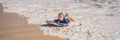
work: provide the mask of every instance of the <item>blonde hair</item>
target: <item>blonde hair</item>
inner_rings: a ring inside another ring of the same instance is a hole
[[[58,16],[62,15],[65,16],[61,11],[58,15]]]

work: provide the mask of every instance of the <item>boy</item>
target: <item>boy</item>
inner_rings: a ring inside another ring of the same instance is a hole
[[[75,22],[75,19],[67,13],[66,14],[65,16],[62,12],[58,14],[58,19],[53,21],[54,22],[47,22],[48,24],[59,27],[63,26],[67,26],[70,22]]]

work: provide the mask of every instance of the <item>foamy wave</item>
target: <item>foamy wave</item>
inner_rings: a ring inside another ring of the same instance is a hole
[[[45,22],[45,20],[52,20],[56,18],[57,18],[57,13],[62,12],[69,12],[69,14],[76,18],[77,21],[78,22],[72,25],[67,26],[69,27],[40,27],[40,31],[41,29],[45,35],[57,36],[60,37],[65,38],[69,38],[71,40],[120,40],[120,28],[119,30],[120,26],[120,15],[119,17],[120,13],[120,4],[119,0],[95,0],[97,1],[93,0],[53,0],[55,1],[51,0],[9,0],[11,1],[7,0],[0,0],[0,3],[2,3],[4,7],[4,12],[15,12],[20,15],[22,15],[26,17],[27,17],[27,22],[30,24],[44,24]],[[79,23],[83,24],[81,26],[75,25],[77,24],[81,24]]]

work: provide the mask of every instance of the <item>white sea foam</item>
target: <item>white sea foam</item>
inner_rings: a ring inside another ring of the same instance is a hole
[[[120,40],[120,20],[119,22],[120,18],[120,1],[118,0],[0,0],[0,4],[1,2],[5,8],[4,7],[4,12],[15,12],[20,15],[23,15],[28,18],[27,19],[28,24],[40,24],[45,23],[45,20],[52,20],[56,18],[58,13],[61,12],[70,12],[68,13],[77,19],[77,22],[72,24],[67,27],[46,27],[44,26],[40,27],[40,30],[42,30],[45,36],[46,35],[57,36],[63,38],[69,38],[71,40]],[[82,24],[80,27],[79,24]]]

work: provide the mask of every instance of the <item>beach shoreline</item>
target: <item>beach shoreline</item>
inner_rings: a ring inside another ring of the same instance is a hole
[[[43,35],[42,31],[39,30],[40,25],[38,24],[27,24],[27,22],[26,17],[24,17],[20,15],[19,15],[16,13],[8,13],[10,12],[6,13],[8,12],[3,12],[3,11],[2,7],[3,8],[1,5],[0,10],[0,40],[67,40],[63,38],[54,37],[54,36]]]
[[[25,23],[20,23],[20,26],[24,24],[24,25],[33,24],[32,26],[36,26],[34,27],[26,27],[25,29],[29,28],[33,29],[31,28],[38,28],[36,29],[35,30],[39,29],[37,30],[40,30],[35,32],[40,32],[41,34],[41,30],[43,34],[46,35],[57,37],[64,38],[69,38],[66,40],[70,39],[68,40],[120,40],[120,36],[117,35],[120,35],[120,20],[119,22],[120,18],[120,0],[53,0],[55,1],[51,0],[10,0],[12,1],[6,0],[1,0],[0,3],[4,5],[2,7],[1,5],[3,12],[4,10],[5,15],[9,15],[8,16],[1,15],[2,22],[1,25],[2,27],[2,24],[7,24],[6,26],[8,25],[9,26],[10,22],[16,22],[15,21],[16,20],[18,24],[20,22],[18,18],[13,18],[17,16],[14,16],[15,15],[11,13],[14,12],[18,15],[22,15],[25,19],[25,21],[21,21]],[[45,20],[52,20],[57,19],[57,14],[61,12],[66,13],[68,13],[69,14],[76,19],[76,22],[72,24],[68,25],[68,27],[56,28],[58,27],[53,27],[39,26],[45,24],[46,24]],[[11,18],[7,17],[9,16],[11,17],[10,15],[13,15],[13,17]],[[81,24],[83,25],[80,26],[76,26],[80,24]],[[16,25],[12,25],[14,29],[14,27]],[[34,35],[39,35],[35,33]],[[16,19],[14,21],[12,19]],[[33,33],[36,31],[32,31]],[[55,30],[51,30],[54,29],[55,29]],[[38,23],[39,25],[37,25]],[[7,28],[9,29],[11,28]],[[25,35],[27,35],[26,33]],[[7,20],[4,20],[5,19]],[[4,23],[5,22],[7,23]],[[38,26],[40,27],[37,27]],[[57,32],[56,30],[57,29]]]

